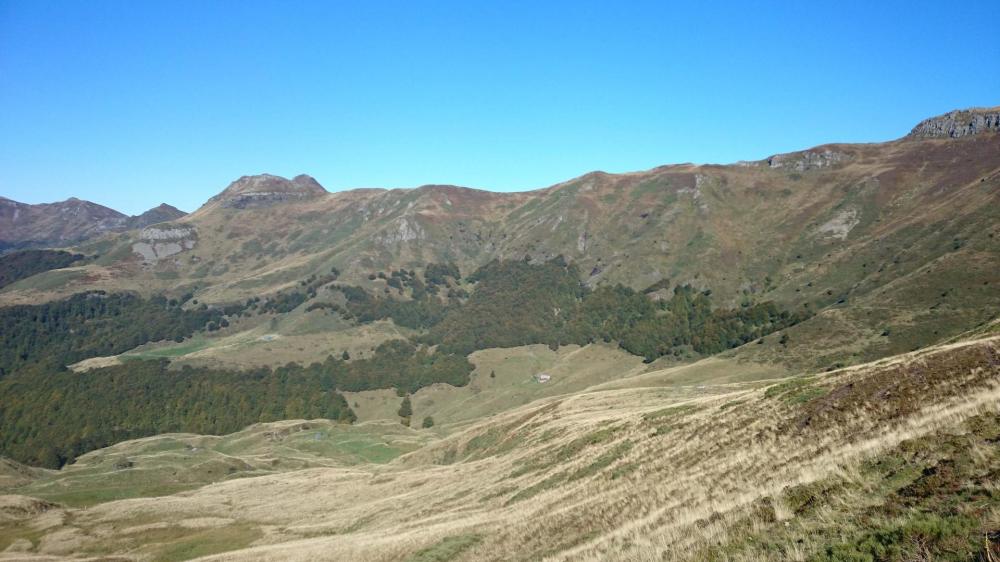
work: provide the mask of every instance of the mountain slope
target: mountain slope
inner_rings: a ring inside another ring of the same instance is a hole
[[[75,198],[60,202],[34,205],[21,203],[0,196],[0,251],[11,249],[52,246],[59,247],[70,245],[111,232],[120,232],[180,218],[186,214],[169,205],[162,204],[139,215],[130,217],[107,207]]]
[[[881,144],[834,144],[734,165],[675,165],[629,174],[591,173],[549,188],[523,193],[496,193],[451,186],[425,186],[410,190],[373,189],[328,193],[308,175],[289,180],[268,175],[242,177],[194,213],[176,221],[82,247],[102,257],[61,286],[59,279],[44,282],[45,292],[7,291],[0,293],[0,302],[29,302],[87,289],[192,292],[204,303],[236,302],[296,286],[305,278],[338,269],[344,282],[365,285],[370,274],[398,269],[421,269],[428,263],[454,262],[465,274],[493,259],[530,259],[537,262],[561,255],[577,265],[587,285],[623,283],[639,290],[661,281],[712,291],[714,301],[728,307],[770,299],[789,309],[817,312],[815,319],[793,330],[791,345],[810,343],[792,354],[766,345],[749,353],[817,368],[853,363],[908,350],[957,334],[989,319],[1000,304],[1000,250],[1000,138],[994,109],[954,112],[922,122],[905,138]],[[811,344],[822,339],[819,355]]]
[[[438,261],[455,261],[464,271],[495,257],[544,259],[561,254],[581,264],[589,283],[623,282],[640,289],[663,278],[706,286],[734,300],[746,290],[760,292],[780,283],[782,299],[809,281],[841,293],[876,271],[853,271],[847,280],[836,279],[858,254],[872,266],[896,257],[888,252],[921,242],[937,253],[956,240],[970,239],[997,218],[992,208],[997,199],[1000,138],[991,130],[955,139],[910,137],[877,145],[832,145],[731,166],[669,166],[634,174],[593,173],[547,189],[523,193],[495,193],[444,186],[426,186],[411,190],[364,190],[327,194],[309,177],[311,190],[295,191],[295,181],[266,176],[241,179],[181,223],[197,231],[200,246],[157,268],[176,272],[184,279],[200,268],[199,259],[221,262],[203,278],[219,299],[251,277],[257,290],[280,286],[287,273],[311,274],[330,264],[359,279],[371,271]],[[280,205],[243,205],[241,197],[263,197],[280,193]]]
[[[125,215],[106,207],[74,198],[55,203],[32,205],[21,203],[0,197],[0,248],[7,248],[49,245],[67,245],[121,227],[127,219]]]

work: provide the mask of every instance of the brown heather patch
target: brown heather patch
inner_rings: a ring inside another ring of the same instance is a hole
[[[993,383],[1000,382],[1000,349],[994,341],[978,346],[964,346],[947,353],[930,353],[918,356],[911,361],[899,362],[877,370],[865,377],[850,377],[851,381],[835,386],[826,394],[808,401],[802,407],[802,412],[788,423],[796,427],[822,430],[839,424],[849,417],[862,416],[876,422],[889,422],[908,416],[944,397],[979,390]]]

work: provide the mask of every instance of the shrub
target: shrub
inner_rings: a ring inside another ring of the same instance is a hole
[[[403,418],[408,418],[412,416],[412,408],[409,395],[404,397],[402,402],[397,412],[398,415]]]

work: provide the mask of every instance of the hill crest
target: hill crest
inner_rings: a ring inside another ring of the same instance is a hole
[[[265,174],[243,176],[233,182],[220,193],[208,200],[206,207],[213,204],[226,208],[240,208],[264,206],[282,202],[310,199],[329,193],[315,179],[308,175],[302,174],[296,176],[290,180],[280,176],[265,173]]]
[[[164,203],[139,215],[130,216],[105,206],[75,197],[54,203],[27,204],[0,197],[0,251],[36,247],[73,245],[109,233],[142,228],[157,223],[179,219],[187,214]]]
[[[956,138],[991,132],[1000,132],[1000,106],[989,108],[972,108],[961,110],[954,110],[944,114],[926,119],[917,124],[907,137],[943,137]]]

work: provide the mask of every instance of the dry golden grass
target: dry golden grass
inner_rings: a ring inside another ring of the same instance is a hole
[[[589,390],[542,399],[495,416],[385,465],[316,468],[216,483],[176,495],[108,502],[85,509],[59,509],[42,519],[19,523],[21,529],[34,528],[33,552],[52,555],[120,555],[141,560],[158,560],[168,552],[207,554],[206,560],[403,560],[420,550],[437,548],[455,560],[686,560],[707,548],[764,527],[752,517],[754,505],[771,500],[776,519],[795,522],[796,516],[782,499],[789,487],[834,478],[856,483],[860,492],[842,501],[863,501],[864,484],[858,463],[909,439],[954,428],[976,413],[996,412],[1000,403],[999,337],[955,344],[805,379],[790,379],[768,388],[737,383],[712,386]],[[783,553],[762,558],[803,559],[816,545],[807,541]],[[837,512],[820,510],[816,520],[833,522]],[[917,403],[906,402],[915,392],[924,398]],[[893,392],[880,398],[883,387]],[[733,559],[763,559],[757,555]]]
[[[187,365],[224,369],[245,369],[263,366],[274,367],[283,366],[291,362],[303,364],[322,362],[332,355],[339,358],[345,350],[354,358],[368,357],[379,344],[392,339],[407,339],[414,331],[397,326],[387,320],[358,325],[351,325],[335,316],[324,313],[296,311],[279,317],[234,320],[232,327],[211,334],[200,333],[180,343],[169,341],[148,343],[116,356],[90,358],[68,366],[76,372],[120,364],[123,359],[147,359],[168,358],[175,368]]]

